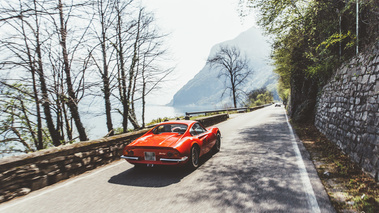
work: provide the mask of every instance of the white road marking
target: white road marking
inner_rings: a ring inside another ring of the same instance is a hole
[[[66,182],[58,186],[50,185],[54,187],[52,187],[48,189],[42,190],[44,189],[39,189],[44,191],[41,191],[43,192],[30,196],[28,196],[24,198],[19,198],[19,200],[14,201],[14,202],[2,204],[0,208],[0,212],[7,209],[8,208],[15,206],[23,202],[25,202],[33,199],[59,189],[65,187],[74,183],[78,181],[97,174],[103,172],[103,171],[114,167],[126,162],[122,161],[119,161],[121,162],[115,163],[112,165],[107,165],[102,168],[98,169],[95,171],[89,171],[89,173],[80,175],[75,178],[70,179],[66,179]]]
[[[291,139],[294,150],[295,151],[297,164],[299,168],[300,176],[307,198],[309,206],[310,204],[311,212],[317,213],[321,213],[318,203],[313,189],[307,172],[298,146],[296,140],[293,130],[289,122],[286,112],[284,112],[284,113],[286,117],[287,124],[290,130],[291,134]]]

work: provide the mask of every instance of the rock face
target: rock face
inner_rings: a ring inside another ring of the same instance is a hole
[[[340,67],[328,84],[324,86],[318,100],[315,121],[316,127],[332,141],[335,143],[368,173],[378,181],[379,165],[379,47],[377,46],[367,53],[362,54]]]

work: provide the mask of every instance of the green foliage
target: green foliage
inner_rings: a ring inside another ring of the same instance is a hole
[[[125,133],[122,127],[116,127],[118,128],[114,128],[114,132],[116,132],[113,134],[117,135]],[[127,132],[131,132],[133,130],[129,129],[128,130]]]
[[[174,120],[177,118],[162,117],[164,118],[160,118],[154,119],[150,122],[146,125],[148,126],[153,125],[159,123],[169,120]]]
[[[335,68],[341,65],[342,51],[348,51],[352,52],[355,45],[355,41],[356,37],[349,31],[345,34],[334,33],[323,41],[315,48],[314,52],[305,52],[306,57],[312,61],[312,64],[309,65],[306,70],[307,74],[311,76],[320,76],[325,78],[323,79],[329,78]],[[341,47],[341,57],[338,52],[337,55],[334,50],[340,45],[342,46],[342,43],[345,43],[344,48]]]
[[[1,107],[0,114],[1,121],[0,122],[0,154],[7,154],[25,152],[29,152],[37,150],[36,143],[36,134],[38,127],[35,121],[35,112],[32,111],[33,107],[33,101],[29,91],[26,87],[19,83],[9,84],[3,83],[3,86],[0,92],[1,97],[0,106]],[[46,133],[43,137],[43,148],[47,147],[52,143]]]
[[[265,29],[266,33],[271,35],[274,40],[272,57],[274,62],[275,67],[274,71],[279,74],[279,94],[282,99],[287,99],[290,93],[296,97],[298,104],[310,98],[315,98],[313,94],[317,93],[317,87],[311,85],[320,86],[327,82],[336,68],[340,66],[343,61],[349,59],[355,55],[356,44],[361,48],[373,42],[377,42],[379,22],[378,16],[379,8],[377,1],[371,0],[359,1],[359,44],[357,44],[356,25],[356,1],[351,0],[347,1],[332,1],[328,0],[316,1],[294,0],[289,1],[279,0],[250,0],[251,6],[257,9],[260,13],[258,24]],[[294,102],[293,97],[290,102]]]
[[[363,211],[361,212],[373,213],[377,212],[378,207],[379,205],[379,201],[374,199],[374,197],[362,195],[363,196],[357,196],[353,199],[354,203],[354,206],[358,209],[362,209]]]
[[[289,98],[290,94],[290,88],[286,88],[282,81],[280,81],[278,85],[278,90],[279,96],[283,102],[284,103],[288,103]]]
[[[258,106],[273,102],[273,93],[269,91],[265,88],[262,88],[251,91],[248,95],[248,102],[247,106],[250,107]]]

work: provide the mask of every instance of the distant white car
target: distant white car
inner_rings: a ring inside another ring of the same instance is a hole
[[[281,107],[281,104],[280,103],[276,103],[275,106],[276,107]]]

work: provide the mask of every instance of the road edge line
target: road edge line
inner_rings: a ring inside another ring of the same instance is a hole
[[[321,213],[321,211],[311,183],[304,162],[299,148],[297,144],[295,134],[290,123],[287,115],[286,112],[284,112],[286,119],[287,124],[289,128],[291,135],[291,140],[296,156],[296,162],[298,166],[302,183],[305,189],[308,202],[311,208],[311,211],[316,213]]]

